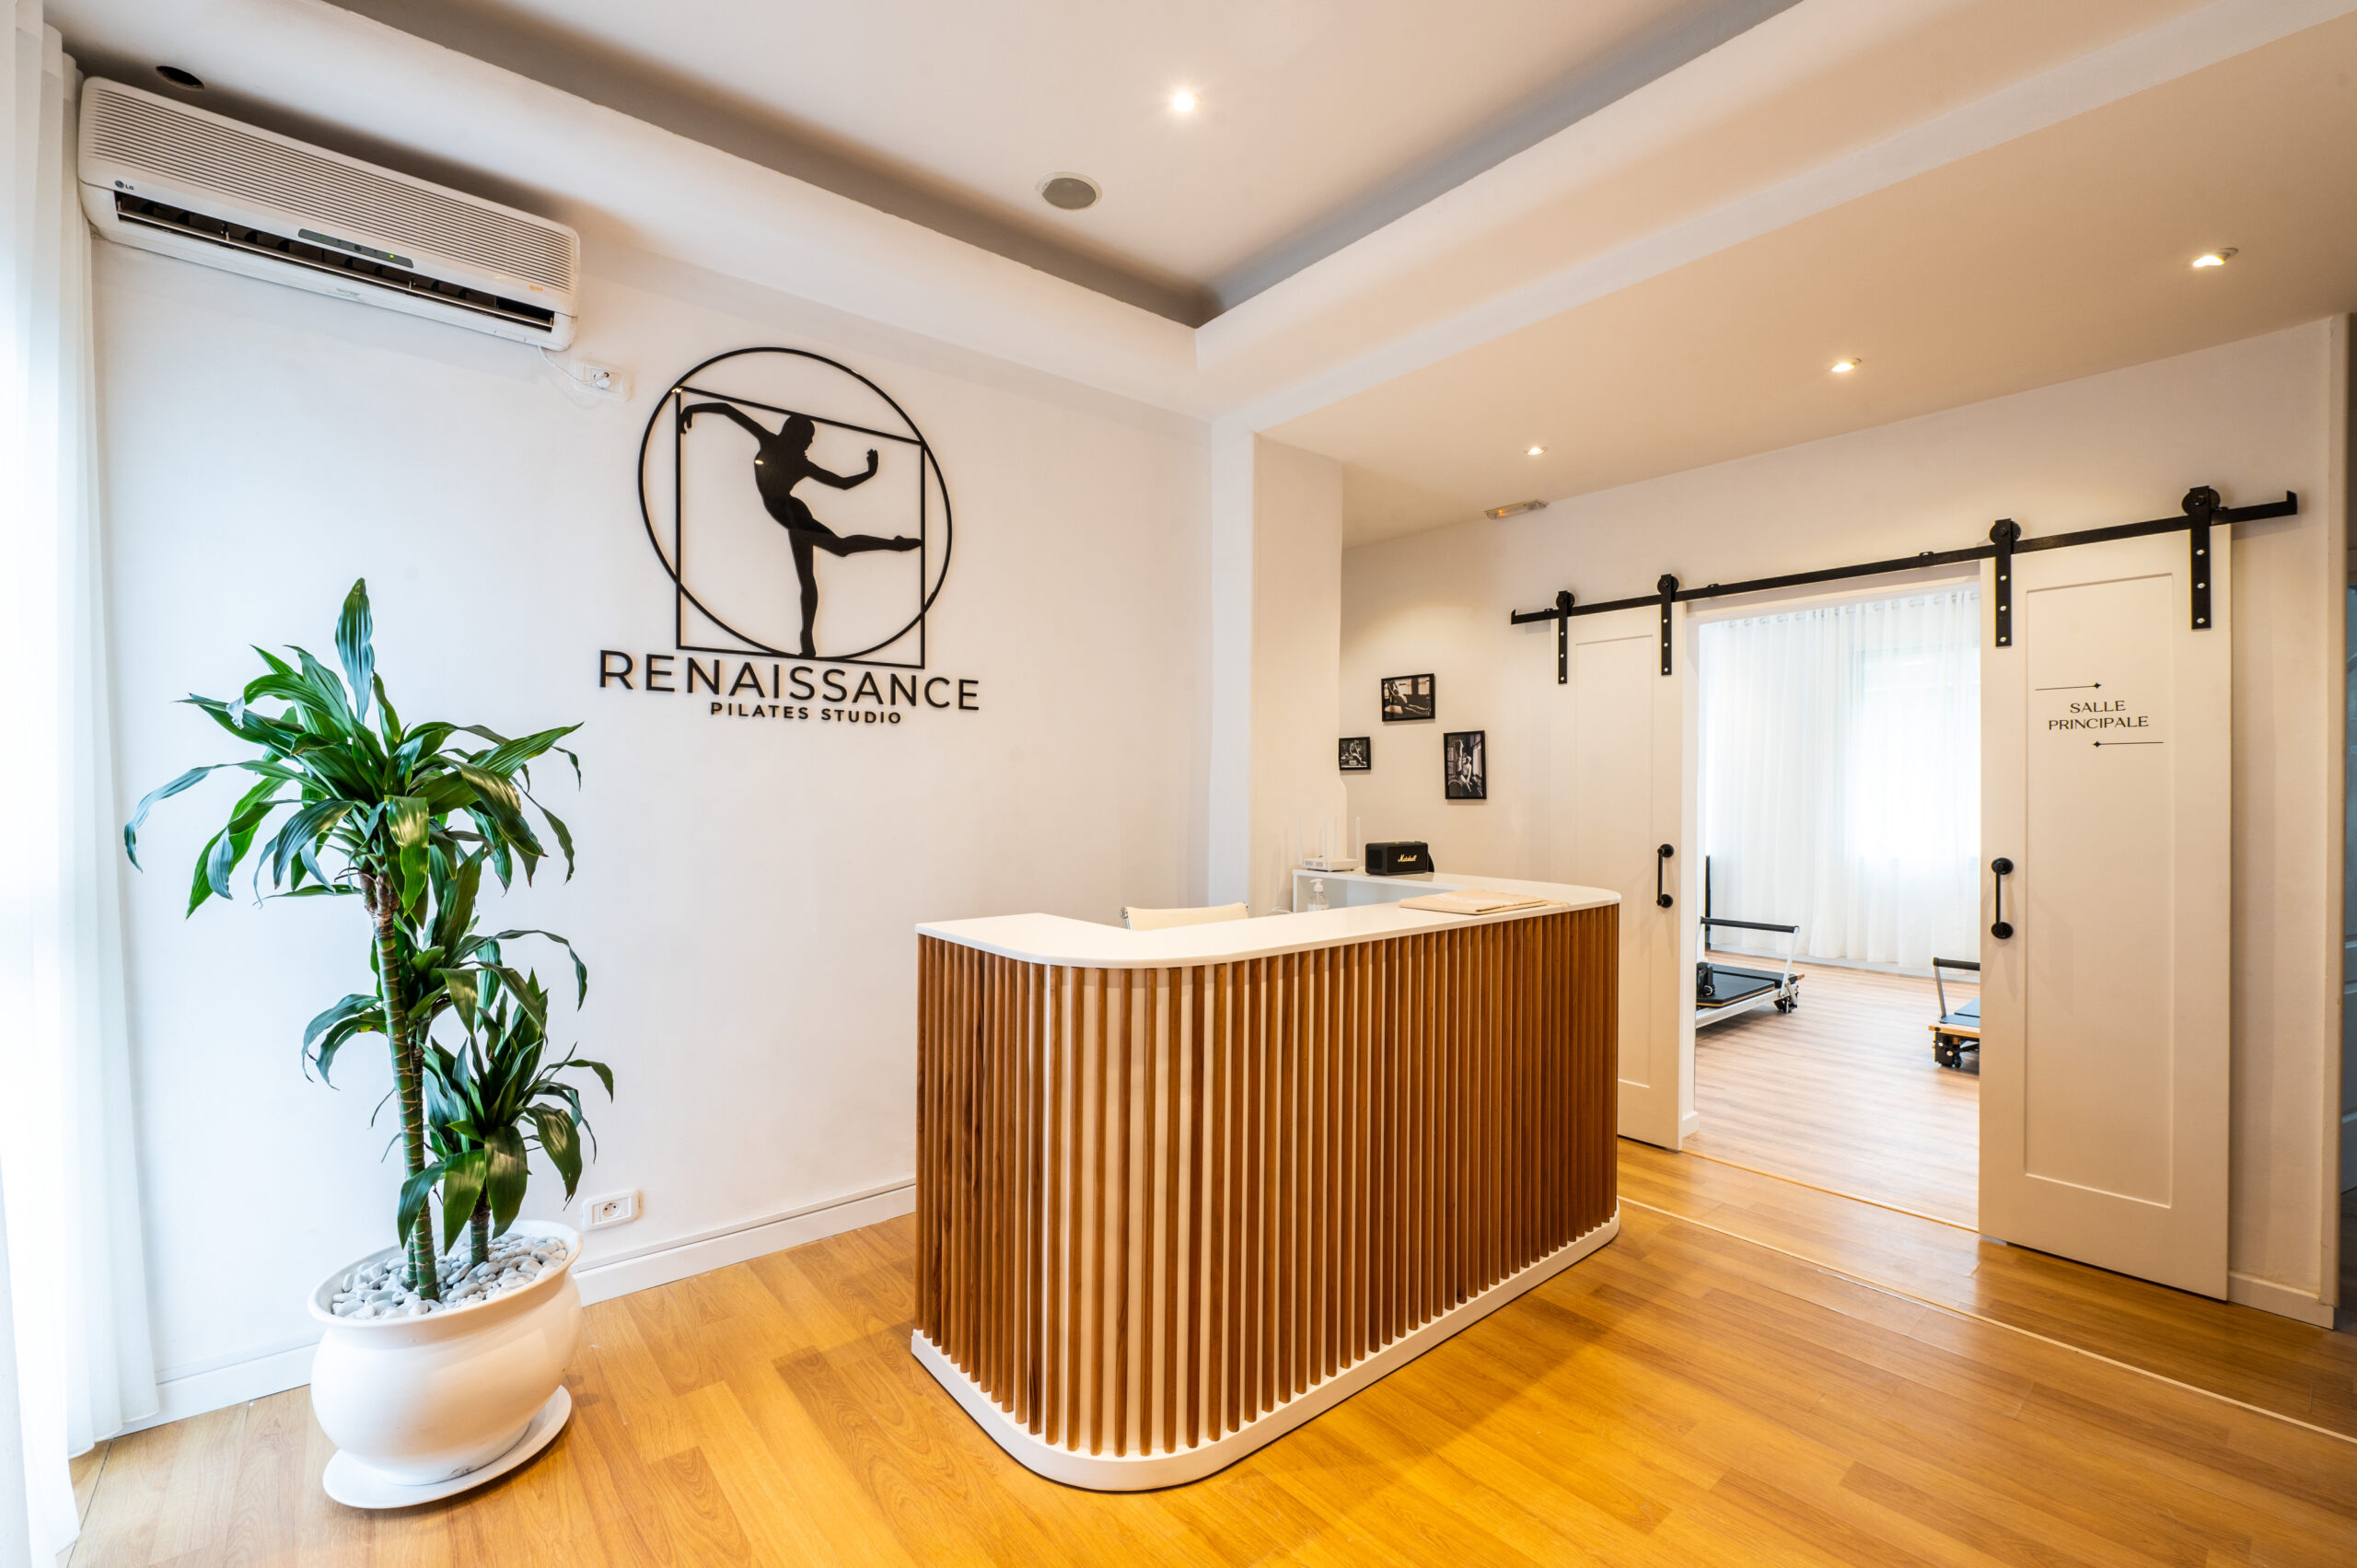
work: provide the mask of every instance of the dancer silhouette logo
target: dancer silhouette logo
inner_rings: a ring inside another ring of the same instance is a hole
[[[681,376],[654,412],[641,445],[641,506],[650,545],[671,583],[674,644],[681,654],[791,658],[915,671],[927,664],[927,619],[946,577],[954,539],[948,495],[936,456],[904,410],[875,383],[836,362],[806,351],[752,347],[714,356]]]
[[[925,710],[981,711],[979,679],[927,674],[930,616],[946,577],[954,535],[947,491],[935,453],[903,409],[876,384],[839,363],[804,350],[752,347],[714,356],[678,378],[654,411],[640,446],[640,495],[646,539],[670,586],[672,651],[599,650],[598,689],[706,697],[711,716],[894,726]]]

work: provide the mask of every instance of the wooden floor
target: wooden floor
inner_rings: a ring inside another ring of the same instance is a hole
[[[1004,1458],[910,1357],[912,1224],[903,1219],[596,1307],[570,1376],[575,1421],[541,1458],[468,1500],[385,1516],[343,1511],[318,1490],[327,1449],[301,1389],[122,1439],[80,1469],[91,1503],[73,1568],[248,1564],[1052,1563],[1619,1564],[2347,1564],[2357,1561],[2357,1445],[1894,1293],[1980,1289],[1979,1311],[2047,1279],[2049,1327],[2127,1316],[2165,1333],[2184,1363],[2234,1359],[2233,1341],[2250,1336],[2256,1377],[2318,1351],[2273,1335],[2274,1319],[2237,1307],[2171,1316],[2192,1297],[2106,1296],[2100,1272],[1982,1259],[1958,1277],[1954,1229],[1702,1161],[1623,1144],[1624,1230],[1606,1249],[1271,1447],[1200,1484],[1132,1497],[1088,1494],[1039,1481]],[[1908,1283],[1879,1289],[1786,1254],[1808,1248],[1836,1269],[1885,1269]]]
[[[1970,1226],[1978,1224],[1978,1077],[1934,1065],[1927,1026],[1939,1015],[1930,979],[1804,963],[1799,1008],[1787,1015],[1764,1008],[1697,1031],[1694,1094],[1700,1131],[1686,1143],[1689,1152]],[[1712,954],[1713,958],[1753,968],[1777,967],[1751,955]],[[1949,985],[1951,1006],[1978,993],[1976,987]]]
[[[1951,1225],[1852,1201],[1736,1167],[1686,1157],[1623,1140],[1620,1166],[1621,1198],[1705,1224],[1922,1300],[2014,1327],[2235,1400],[2357,1438],[2357,1335],[2328,1331],[2266,1312],[2192,1295],[1983,1237]]]

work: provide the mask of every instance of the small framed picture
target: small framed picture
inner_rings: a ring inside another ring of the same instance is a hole
[[[1340,770],[1345,772],[1371,772],[1371,738],[1367,737],[1340,738],[1338,749]]]
[[[1445,798],[1452,800],[1486,800],[1486,731],[1446,732],[1444,738]]]
[[[1381,714],[1383,722],[1427,721],[1434,718],[1436,711],[1434,676],[1430,674],[1382,678],[1381,682]]]

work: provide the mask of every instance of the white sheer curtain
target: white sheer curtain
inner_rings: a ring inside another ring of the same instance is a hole
[[[66,1458],[157,1407],[140,1231],[122,975],[117,810],[112,774],[97,475],[89,236],[72,171],[77,74],[37,0],[14,0],[0,136],[7,206],[0,247],[0,735],[8,760],[0,776],[0,1279],[6,1280],[9,1332],[0,1342],[0,1425],[21,1443],[20,1492],[0,1481],[0,1568],[26,1560],[47,1564],[76,1534]]]
[[[1799,951],[1817,958],[1927,968],[1932,958],[1977,954],[1980,615],[1977,586],[1704,624],[1699,630],[1701,822],[1716,915],[1799,925]],[[1759,953],[1782,952],[1782,935],[1719,931],[1713,946]]]

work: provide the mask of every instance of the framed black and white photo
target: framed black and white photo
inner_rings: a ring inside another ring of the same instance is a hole
[[[1338,748],[1340,770],[1346,772],[1371,772],[1371,738],[1367,737],[1341,738]]]
[[[1385,723],[1432,720],[1436,714],[1434,678],[1432,674],[1382,678],[1381,683],[1381,716]]]
[[[1486,731],[1446,732],[1444,738],[1445,798],[1454,800],[1486,800]]]

